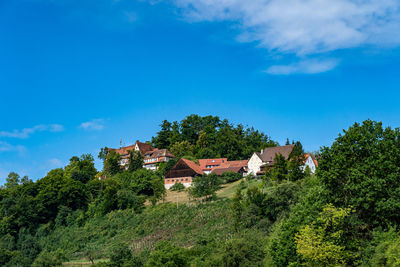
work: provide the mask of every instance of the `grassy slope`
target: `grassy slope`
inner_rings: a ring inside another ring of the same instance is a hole
[[[125,243],[137,252],[152,248],[158,241],[167,240],[181,247],[190,247],[200,240],[215,238],[216,239],[228,239],[232,234],[232,221],[229,214],[230,199],[241,182],[237,182],[225,185],[217,194],[219,201],[198,205],[192,202],[188,203],[189,199],[186,192],[168,192],[166,201],[153,207],[149,206],[140,214],[135,214],[132,210],[116,211],[101,217],[91,219],[81,226],[76,225],[58,228],[52,233],[41,241],[43,247],[51,251],[62,248],[73,263],[77,259],[84,259],[89,251],[94,252],[97,259],[106,258],[114,247],[121,243]],[[255,186],[258,182],[253,180],[248,183]],[[176,206],[176,199],[178,195],[179,207]],[[79,266],[74,264],[67,266]]]
[[[48,236],[41,240],[42,246],[52,252],[58,248],[62,248],[70,259],[83,259],[88,251],[95,251],[95,258],[107,258],[110,252],[117,244],[124,243],[128,245],[137,252],[151,248],[158,242],[164,240],[168,240],[179,246],[186,247],[190,247],[200,240],[207,238],[225,239],[231,232],[232,227],[229,215],[229,200],[220,200],[215,202],[197,206],[189,206],[184,204],[177,208],[176,205],[169,203],[161,204],[154,207],[148,207],[140,214],[135,214],[130,210],[112,212],[102,217],[90,219],[82,226],[75,225],[71,226],[58,228]]]

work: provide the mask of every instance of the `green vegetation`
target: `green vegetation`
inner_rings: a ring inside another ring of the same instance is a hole
[[[35,182],[11,172],[0,190],[0,266],[74,266],[79,264],[101,266],[400,266],[400,242],[400,133],[399,129],[384,128],[381,123],[368,120],[360,124],[355,124],[338,137],[332,145],[321,149],[318,172],[314,175],[299,170],[304,152],[300,143],[295,143],[295,150],[287,160],[277,155],[275,165],[267,168],[266,174],[258,179],[227,173],[221,176],[211,174],[196,178],[189,191],[194,200],[176,204],[163,201],[166,195],[162,176],[172,167],[173,163],[160,164],[158,171],[154,172],[140,168],[144,158],[131,152],[131,163],[126,170],[119,166],[119,155],[103,149],[99,156],[104,162],[103,172],[97,173],[90,155],[72,157],[68,165],[63,168],[52,170],[44,177]],[[234,126],[215,117],[201,117],[193,115],[178,123],[163,122],[161,131],[152,141],[161,148],[174,146],[182,156],[198,158],[204,155],[226,156],[238,159],[245,157],[251,149],[263,147],[272,143],[264,134]],[[175,197],[186,192],[169,192]]]
[[[169,189],[172,191],[176,191],[180,192],[184,190],[185,190],[185,186],[181,183],[176,183]]]
[[[161,129],[152,140],[153,146],[160,149],[167,148],[177,157],[190,156],[194,156],[197,158],[212,158],[225,157],[230,160],[247,159],[251,156],[254,151],[259,151],[263,148],[278,145],[265,134],[251,128],[247,128],[240,124],[235,126],[225,119],[223,120],[216,116],[207,116],[203,117],[196,115],[190,115],[180,122],[174,121],[172,123],[166,120],[160,125]]]

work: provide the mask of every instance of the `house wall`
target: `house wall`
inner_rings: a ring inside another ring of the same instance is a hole
[[[259,170],[260,172],[260,168],[263,163],[259,157],[254,153],[253,154],[249,161],[248,162],[248,175],[256,175]]]
[[[175,183],[181,183],[186,187],[188,187],[192,185],[192,181],[193,177],[189,176],[185,177],[169,178],[165,178],[165,187],[167,190],[171,188]]]
[[[307,166],[310,168],[310,169],[312,173],[315,173],[316,169],[316,167],[314,161],[313,161],[311,156],[309,156],[306,161],[304,165],[303,164],[302,169],[304,172]]]

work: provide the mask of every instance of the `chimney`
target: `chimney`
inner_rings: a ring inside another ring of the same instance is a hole
[[[122,148],[122,139],[120,139],[120,148]]]
[[[262,148],[260,153],[263,154],[263,150],[264,151]]]

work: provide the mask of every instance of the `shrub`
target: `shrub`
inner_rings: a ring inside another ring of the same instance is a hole
[[[221,175],[221,177],[224,181],[226,183],[231,183],[239,180],[243,177],[242,174],[230,171],[231,172],[226,172]]]
[[[130,249],[125,245],[123,244],[121,244],[114,248],[110,256],[110,263],[114,265],[119,266],[123,265],[124,263],[129,261],[132,260],[132,253]]]
[[[33,267],[45,267],[62,266],[62,262],[67,260],[64,253],[61,249],[57,249],[59,250],[52,252],[46,251],[42,251],[32,264]]]
[[[181,183],[176,183],[169,189],[172,191],[176,191],[180,192],[184,190],[185,188],[185,186]]]
[[[189,260],[187,251],[184,249],[176,246],[164,241],[157,244],[156,248],[151,254],[146,266],[150,267],[151,266],[168,266],[170,267],[177,266],[181,267],[188,266],[188,260]]]

